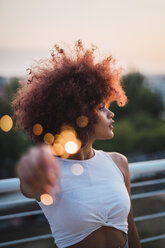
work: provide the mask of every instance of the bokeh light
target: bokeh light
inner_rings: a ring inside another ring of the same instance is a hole
[[[81,142],[77,137],[76,131],[70,126],[69,125],[65,125],[63,126],[62,126],[60,134],[55,135],[55,140],[53,145],[52,146],[52,150],[54,155],[60,156],[63,158],[68,158],[70,154],[74,154],[78,152],[81,147]]]
[[[79,116],[76,120],[76,123],[78,127],[83,128],[87,126],[88,124],[88,117],[83,115]]]
[[[45,205],[51,205],[53,203],[53,199],[51,195],[47,194],[42,194],[40,197],[41,202]]]
[[[84,171],[84,169],[82,165],[77,163],[75,165],[74,163],[71,167],[71,171],[74,175],[78,176],[81,175]]]
[[[63,126],[60,134],[57,138],[60,138],[61,142],[64,143],[69,142],[67,141],[72,140],[76,139],[77,135],[75,130],[69,126]]]
[[[54,140],[54,135],[50,133],[46,133],[44,136],[44,142],[49,145],[53,144]]]
[[[61,145],[63,144],[58,143],[54,143],[52,146],[52,151],[55,156],[61,156],[65,151],[63,146]]]
[[[6,132],[10,131],[13,126],[13,120],[12,119],[9,115],[5,115],[1,117],[0,122],[0,126],[3,131]]]
[[[65,147],[66,152],[70,154],[74,154],[78,151],[78,147],[76,143],[73,141],[69,141],[65,144],[64,148]]]
[[[37,123],[33,126],[33,132],[35,135],[39,135],[43,132],[43,128],[41,124]]]

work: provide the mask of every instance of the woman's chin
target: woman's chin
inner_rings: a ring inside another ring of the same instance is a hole
[[[112,139],[114,137],[114,133],[112,129],[109,136],[109,139]]]
[[[104,140],[113,139],[114,135],[113,130],[112,132],[108,134],[105,138],[101,139]]]

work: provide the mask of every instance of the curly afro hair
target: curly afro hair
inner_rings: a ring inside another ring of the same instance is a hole
[[[116,101],[119,106],[123,106],[127,103],[127,98],[122,87],[122,68],[118,69],[115,68],[115,60],[111,55],[96,63],[94,54],[97,47],[92,45],[90,49],[85,49],[81,41],[79,40],[75,42],[74,49],[68,53],[57,45],[54,46],[54,50],[51,51],[51,57],[48,59],[43,59],[39,61],[29,69],[29,73],[25,79],[19,82],[19,88],[13,99],[12,105],[14,112],[13,118],[16,118],[16,128],[21,128],[28,134],[34,143],[43,142],[44,135],[49,132],[55,135],[59,133],[63,125],[71,125],[77,133],[77,137],[81,140],[82,144],[86,143],[87,135],[91,135],[94,131],[94,127],[98,120],[98,116],[95,110],[98,105],[103,101],[105,101],[108,108],[111,102]],[[76,123],[77,118],[82,115],[88,117],[88,125],[85,127],[79,127]],[[33,126],[37,123],[41,124],[43,128],[43,131],[41,135],[35,135],[33,132]]]

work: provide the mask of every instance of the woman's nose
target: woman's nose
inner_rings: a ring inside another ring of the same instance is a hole
[[[111,111],[109,109],[108,114],[108,118],[114,118],[115,114]]]

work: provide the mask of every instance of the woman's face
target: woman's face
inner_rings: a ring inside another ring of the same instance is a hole
[[[94,138],[97,139],[103,140],[106,139],[112,139],[114,135],[113,131],[113,127],[112,125],[114,122],[115,121],[111,119],[114,118],[114,113],[112,112],[106,107],[104,102],[98,106],[96,110],[99,118],[99,120],[95,127],[95,129]]]

